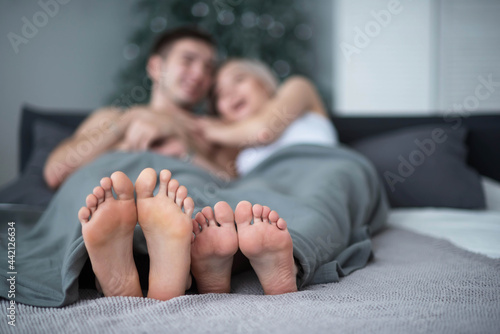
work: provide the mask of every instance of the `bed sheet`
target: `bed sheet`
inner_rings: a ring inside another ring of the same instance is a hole
[[[500,258],[500,211],[488,210],[469,210],[438,208],[420,208],[416,209],[392,209],[389,215],[388,222],[389,226],[403,228],[410,231],[437,238],[444,239],[463,249],[497,259]]]

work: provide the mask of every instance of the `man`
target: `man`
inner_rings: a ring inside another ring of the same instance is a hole
[[[162,154],[182,157],[195,148],[195,143],[185,135],[192,124],[190,110],[206,96],[211,86],[216,57],[216,46],[211,36],[197,29],[184,27],[166,33],[159,38],[153,48],[147,64],[147,73],[152,82],[151,98],[149,104],[132,107],[124,111],[117,107],[107,107],[97,110],[84,121],[71,137],[61,143],[50,155],[44,167],[44,179],[52,189],[58,188],[65,179],[76,170],[111,149],[137,151],[150,149]],[[199,139],[198,144],[203,145]]]

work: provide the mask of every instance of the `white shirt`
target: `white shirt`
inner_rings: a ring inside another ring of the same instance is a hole
[[[310,144],[331,147],[335,146],[338,142],[337,132],[329,119],[317,113],[312,112],[308,112],[291,123],[280,137],[274,142],[268,145],[248,148],[241,151],[236,159],[236,165],[239,175],[244,175],[249,172],[264,160],[278,150],[289,146],[301,144]]]

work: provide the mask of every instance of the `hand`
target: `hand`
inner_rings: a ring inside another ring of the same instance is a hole
[[[161,141],[174,134],[175,132],[175,127],[171,116],[154,112],[146,107],[138,106],[130,109],[125,116],[128,120],[128,124],[122,142],[119,146],[119,149],[133,151],[142,151],[146,150],[157,141]]]
[[[175,138],[171,137],[164,140],[165,141],[155,143],[151,148],[152,151],[158,154],[169,156],[173,156],[181,159],[186,157],[189,153],[189,149],[185,142],[179,139],[180,138]]]

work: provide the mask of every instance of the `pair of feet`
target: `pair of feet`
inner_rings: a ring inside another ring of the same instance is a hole
[[[157,174],[153,169],[147,168],[141,172],[135,184],[136,201],[134,197],[134,186],[129,178],[122,172],[116,172],[101,180],[101,185],[94,188],[93,193],[87,196],[86,205],[79,210],[78,217],[82,225],[82,233],[96,278],[105,296],[143,296],[133,256],[133,233],[138,220],[146,239],[150,261],[149,286],[148,297],[163,300],[167,300],[184,294],[191,285],[191,271],[201,293],[218,292],[229,292],[233,258],[238,249],[248,258],[260,281],[266,294],[277,294],[296,291],[296,268],[294,263],[292,241],[285,222],[274,210],[244,201],[239,203],[234,213],[226,202],[218,202],[214,208],[206,207],[191,220],[194,209],[193,200],[187,196],[187,189],[172,177],[168,170],[161,170],[158,195],[153,195],[157,180]],[[239,228],[236,232],[234,221]]]

